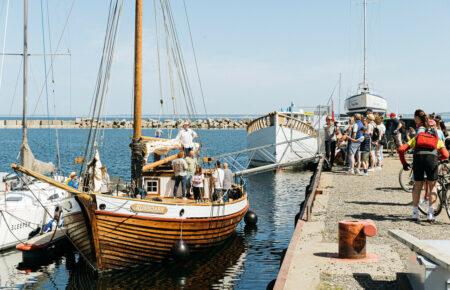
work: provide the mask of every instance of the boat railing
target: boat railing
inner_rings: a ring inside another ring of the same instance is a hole
[[[282,114],[278,114],[278,124],[285,127],[296,130],[305,134],[313,137],[317,136],[317,132],[313,127],[313,126],[294,117],[292,117],[288,115]]]
[[[269,114],[258,118],[251,121],[247,127],[247,133],[249,134],[264,128],[270,127],[274,125],[275,124],[274,119],[274,113],[269,113]]]

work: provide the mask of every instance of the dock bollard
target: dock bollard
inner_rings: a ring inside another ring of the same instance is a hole
[[[339,258],[350,259],[359,259],[366,258],[366,237],[374,237],[377,233],[377,229],[374,222],[371,220],[362,220],[360,221],[350,220],[339,221]]]

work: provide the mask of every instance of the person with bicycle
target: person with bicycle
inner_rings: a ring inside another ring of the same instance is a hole
[[[449,153],[445,147],[444,142],[439,139],[436,131],[430,126],[428,117],[423,110],[417,109],[414,114],[414,117],[417,127],[423,129],[418,131],[417,135],[407,143],[402,145],[398,150],[400,160],[403,165],[404,170],[410,170],[411,167],[405,159],[405,154],[408,150],[413,149],[413,169],[414,183],[412,195],[413,205],[413,210],[412,219],[419,222],[419,216],[418,207],[420,199],[420,195],[425,181],[428,192],[430,192],[429,205],[427,219],[430,223],[435,221],[433,204],[436,202],[436,181],[438,178],[438,167],[439,163],[438,159],[445,160],[449,158]]]

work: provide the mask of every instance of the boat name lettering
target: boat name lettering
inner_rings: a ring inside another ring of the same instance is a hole
[[[167,213],[167,207],[151,205],[141,204],[132,204],[131,206],[131,210],[135,212],[153,213],[156,214],[163,214]]]
[[[23,222],[16,224],[12,224],[10,227],[11,230],[16,230],[27,227],[30,227],[31,223],[32,222]]]

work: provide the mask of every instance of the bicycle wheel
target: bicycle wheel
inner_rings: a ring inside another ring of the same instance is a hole
[[[411,168],[409,171],[402,170],[404,169],[402,167],[399,173],[399,181],[400,185],[404,191],[408,192],[412,192],[412,191],[414,184],[413,172]]]
[[[449,218],[450,220],[450,196],[448,193],[448,185],[447,183],[443,185],[440,194],[443,206],[444,206],[446,211]]]
[[[434,206],[434,216],[438,216],[442,210],[443,205],[441,199],[441,191],[442,191],[444,187],[446,191],[446,186],[441,186],[441,182],[437,181],[437,190],[438,192],[436,196],[436,200]],[[428,214],[429,204],[429,197],[425,196],[425,192],[424,189],[421,193],[421,197],[420,199],[418,208],[422,214],[426,215]]]

